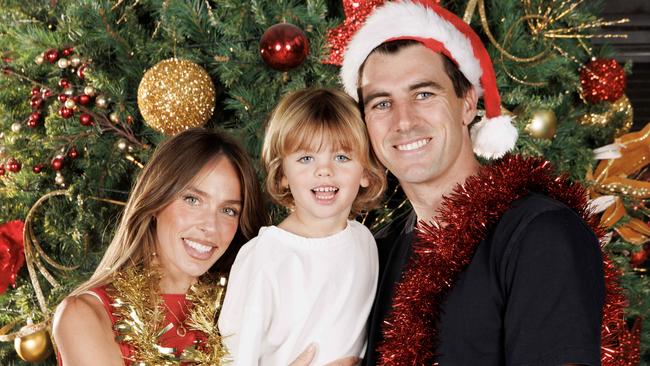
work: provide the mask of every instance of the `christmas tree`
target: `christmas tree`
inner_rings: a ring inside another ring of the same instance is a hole
[[[0,364],[55,364],[47,331],[55,306],[79,283],[91,275],[111,237],[134,178],[156,145],[166,137],[188,127],[201,126],[225,129],[239,138],[257,161],[266,117],[284,93],[309,86],[339,86],[337,66],[346,40],[361,20],[381,1],[323,0],[291,1],[206,0],[72,1],[3,0],[0,10],[0,177]],[[520,134],[516,152],[548,159],[557,170],[588,186],[610,234],[603,247],[621,274],[620,283],[624,291],[630,338],[623,341],[632,349],[641,337],[641,363],[649,364],[650,327],[640,324],[650,312],[649,287],[644,265],[648,252],[643,246],[650,235],[646,202],[650,196],[647,171],[648,129],[629,135],[633,111],[625,95],[625,68],[611,59],[611,49],[591,47],[591,37],[610,36],[593,2],[541,0],[442,1],[442,5],[460,15],[481,34],[494,61],[504,109],[515,115]],[[364,217],[365,223],[375,228],[393,219],[407,204],[395,186],[389,190],[383,208]]]

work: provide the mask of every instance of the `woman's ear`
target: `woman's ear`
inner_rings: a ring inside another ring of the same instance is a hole
[[[364,169],[364,171],[360,181],[360,186],[364,188],[366,188],[369,186],[370,182],[368,175],[367,170]]]

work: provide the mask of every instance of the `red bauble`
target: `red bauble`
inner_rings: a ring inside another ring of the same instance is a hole
[[[33,96],[30,101],[30,105],[32,109],[38,109],[41,107],[43,100],[40,96]]]
[[[58,85],[63,89],[68,89],[71,85],[70,81],[64,78],[63,78],[59,80]]]
[[[81,125],[85,126],[89,126],[93,125],[93,119],[91,115],[86,113],[84,113],[80,115],[79,118]]]
[[[63,167],[64,163],[64,157],[60,155],[59,155],[52,159],[51,164],[52,169],[56,171],[60,171]]]
[[[42,94],[44,99],[46,99],[52,96],[52,91],[49,89],[44,89]]]
[[[62,50],[63,57],[64,56],[69,56],[73,53],[74,49],[73,47],[69,47]]]
[[[309,45],[307,37],[301,29],[289,23],[281,23],[272,26],[265,31],[260,41],[259,49],[264,62],[272,68],[281,71],[286,71],[294,68],[300,65],[306,58],[309,52]]]
[[[38,126],[39,122],[38,120],[29,119],[26,124],[27,124],[28,127],[32,128],[36,128]]]
[[[59,102],[63,103],[67,100],[68,96],[65,94],[59,94],[58,97]]]
[[[43,165],[39,164],[33,167],[33,172],[37,174],[40,173],[41,173],[42,169],[43,169]]]
[[[87,64],[83,64],[77,69],[76,73],[77,75],[80,79],[84,79],[85,77],[85,71],[88,66]]]
[[[580,78],[584,99],[591,103],[598,103],[604,101],[614,102],[623,96],[626,85],[626,78],[624,70],[615,59],[594,59],[581,68],[580,73]]]
[[[40,120],[42,116],[40,112],[34,112],[30,115],[29,120],[31,120],[40,121]]]
[[[56,49],[50,49],[45,52],[44,57],[49,63],[53,64],[57,61],[59,57],[58,52]]]
[[[63,118],[67,119],[71,117],[74,113],[75,112],[71,109],[65,107],[61,107],[58,112],[59,115]]]
[[[638,267],[644,264],[648,258],[648,256],[650,253],[650,247],[641,250],[632,254],[630,257],[630,263],[632,267]]]
[[[39,96],[41,91],[40,92],[40,87],[33,87],[31,90],[31,95],[34,96]]]
[[[0,294],[4,293],[10,285],[15,285],[17,274],[25,262],[23,239],[24,222],[16,220],[0,225]]]
[[[91,99],[91,97],[87,95],[83,94],[81,95],[79,95],[78,100],[77,102],[81,105],[85,106],[86,105],[90,103]]]
[[[4,176],[6,174],[6,170],[5,169],[4,164],[0,164],[0,176]]]
[[[68,152],[68,157],[72,158],[70,159],[74,159],[78,158],[79,154],[77,149],[74,147],[72,147]]]
[[[18,173],[21,169],[21,163],[14,158],[9,158],[6,164],[6,169],[11,172],[16,173]]]

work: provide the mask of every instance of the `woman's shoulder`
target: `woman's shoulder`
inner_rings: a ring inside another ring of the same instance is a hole
[[[77,295],[68,296],[57,306],[53,320],[53,331],[55,337],[65,335],[71,332],[77,332],[81,326],[88,330],[93,329],[112,328],[111,320],[107,312],[102,298],[94,291],[90,291]]]
[[[85,365],[102,363],[102,365],[124,365],[122,351],[116,342],[111,319],[107,311],[106,304],[96,292],[92,291],[70,296],[63,300],[56,309],[53,321],[53,335],[56,341],[63,365]]]

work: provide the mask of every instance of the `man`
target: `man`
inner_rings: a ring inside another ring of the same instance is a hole
[[[500,102],[492,64],[478,36],[456,16],[430,2],[390,2],[376,9],[349,43],[344,58],[341,76],[346,91],[360,103],[374,151],[380,160],[397,178],[413,208],[412,215],[377,234],[380,257],[379,288],[371,319],[365,364],[420,365],[436,363],[443,365],[559,365],[566,364],[599,365],[602,310],[605,294],[602,258],[596,235],[582,218],[588,217],[580,188],[553,177],[546,163],[508,155],[492,165],[481,167],[474,154],[498,159],[514,146],[517,134],[508,117],[500,115]],[[477,101],[482,94],[486,116],[469,131],[477,111]],[[413,230],[417,219],[423,230]]]

